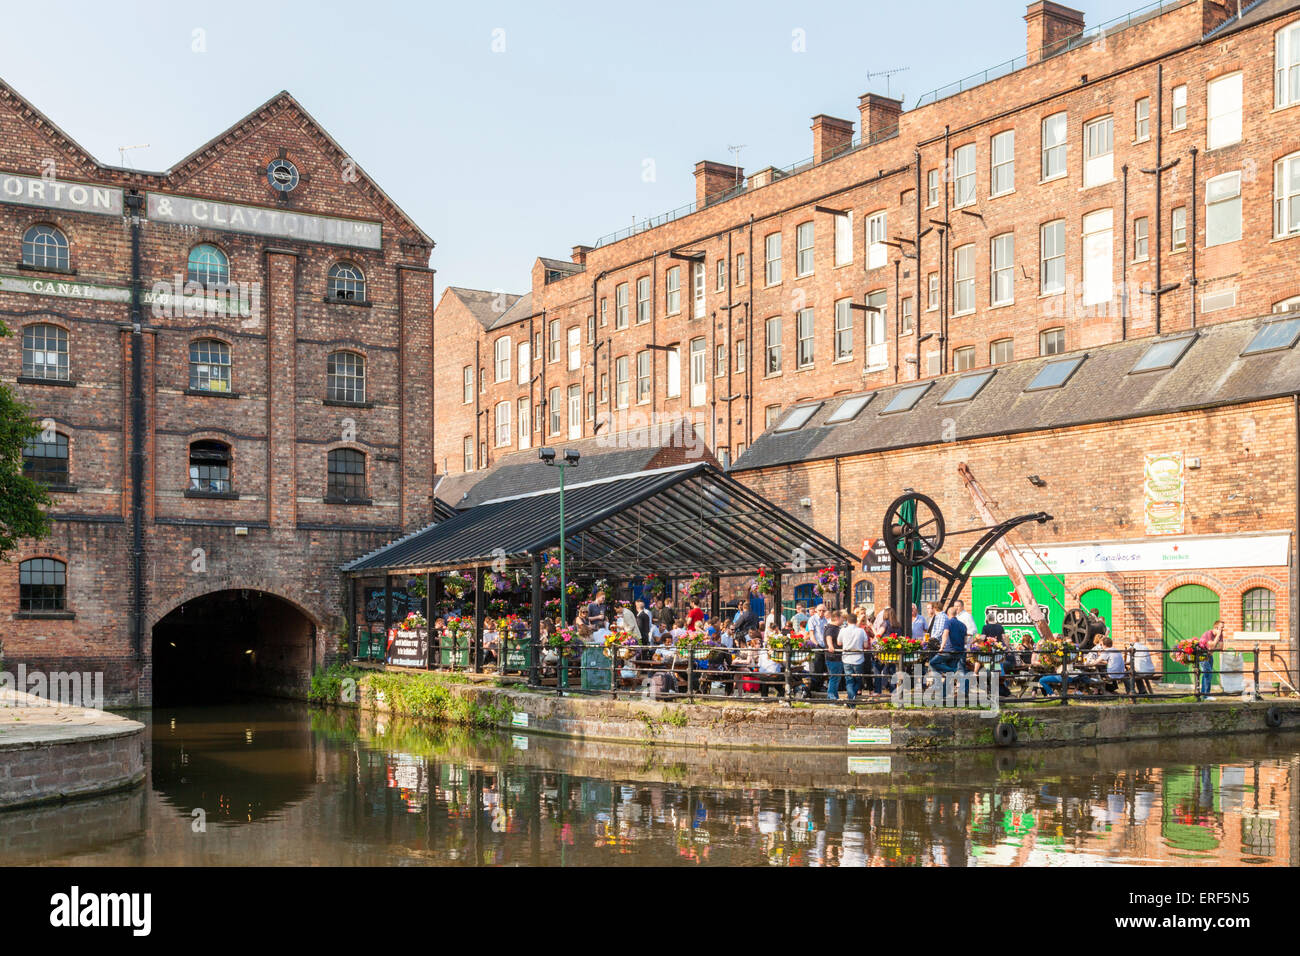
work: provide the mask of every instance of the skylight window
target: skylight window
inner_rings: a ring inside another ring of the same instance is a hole
[[[966,402],[972,400],[994,375],[994,371],[990,370],[968,375],[960,376],[940,401],[940,405]]]
[[[1245,356],[1265,352],[1292,348],[1300,335],[1300,317],[1267,322],[1261,327],[1241,354]]]
[[[851,397],[843,400],[836,410],[826,420],[826,424],[836,424],[853,420],[870,401],[873,396],[869,395]]]
[[[1155,343],[1150,346],[1131,370],[1130,374],[1171,368],[1178,362],[1194,340],[1196,336],[1185,336],[1179,338]]]
[[[778,427],[773,431],[780,432],[785,432],[797,430],[805,425],[817,411],[823,403],[820,402],[797,407],[790,412]]]
[[[1078,356],[1072,358],[1054,361],[1045,365],[1026,388],[1025,391],[1032,391],[1054,389],[1062,387],[1079,367],[1086,356]]]
[[[906,387],[897,392],[880,414],[887,414],[910,411],[930,388],[932,383],[928,382],[923,384]]]

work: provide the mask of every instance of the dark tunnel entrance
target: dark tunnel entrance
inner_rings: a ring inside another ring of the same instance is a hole
[[[257,590],[234,589],[215,592],[187,601],[170,612],[152,628],[153,703],[165,705],[220,702],[251,695],[274,696],[301,696],[310,684],[316,627],[302,611],[277,596]]]

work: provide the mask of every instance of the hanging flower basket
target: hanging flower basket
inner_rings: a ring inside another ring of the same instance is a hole
[[[827,567],[817,571],[817,578],[813,586],[814,593],[824,600],[833,597],[840,589],[840,575],[834,567]]]
[[[774,590],[774,576],[768,572],[765,567],[760,567],[755,578],[751,583],[751,590],[756,593],[762,595],[771,595]]]
[[[1199,641],[1195,639],[1187,639],[1177,643],[1172,656],[1176,662],[1188,665],[1198,664],[1210,658],[1210,652],[1200,645]]]
[[[410,612],[404,619],[399,622],[398,628],[403,631],[409,631],[419,629],[427,628],[428,622],[424,616],[417,612]]]
[[[687,585],[687,594],[692,599],[701,602],[709,596],[711,590],[709,579],[698,572],[694,572]]]
[[[647,574],[643,580],[643,587],[654,599],[661,599],[665,597],[667,593],[667,582],[662,576],[653,574]],[[608,603],[613,597],[612,587],[606,597]]]

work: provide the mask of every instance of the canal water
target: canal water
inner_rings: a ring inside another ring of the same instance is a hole
[[[1035,751],[996,751],[916,757],[872,755],[804,755],[674,751],[630,745],[585,744],[533,736],[444,730],[291,704],[256,702],[199,709],[157,709],[146,716],[148,780],[132,791],[0,815],[0,863],[103,865],[584,865],[593,864],[815,866],[890,865],[1295,865],[1300,862],[1300,735],[1282,734]]]

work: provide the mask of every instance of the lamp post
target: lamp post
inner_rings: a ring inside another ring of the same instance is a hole
[[[565,449],[562,460],[557,461],[555,448],[544,447],[539,450],[539,459],[545,464],[559,469],[559,527],[560,585],[560,610],[561,626],[567,625],[567,590],[565,544],[566,535],[564,506],[565,474],[567,467],[579,465],[580,453],[571,449]]]

